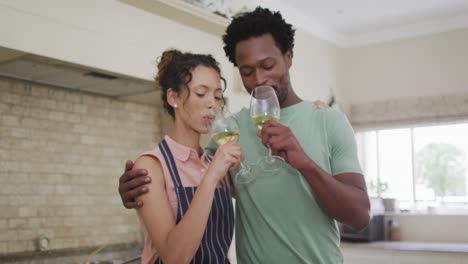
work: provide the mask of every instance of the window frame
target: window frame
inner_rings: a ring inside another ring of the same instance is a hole
[[[380,155],[379,132],[384,130],[405,129],[409,129],[410,133],[411,149],[411,163],[412,185],[412,193],[411,195],[412,199],[408,201],[404,199],[404,202],[408,202],[411,209],[403,210],[413,213],[425,213],[434,214],[434,208],[428,208],[433,206],[427,206],[426,211],[420,205],[429,202],[430,200],[417,200],[416,186],[417,184],[416,180],[415,151],[415,138],[414,131],[416,128],[455,125],[459,125],[461,124],[468,125],[468,119],[466,120],[462,120],[439,122],[427,122],[415,124],[407,124],[383,126],[379,126],[374,128],[369,127],[358,129],[360,128],[355,129],[355,134],[370,132],[374,132],[375,134],[376,156],[376,172],[377,174],[376,179],[381,179],[380,171],[381,165]],[[435,207],[437,214],[451,215],[455,214],[468,215],[468,189],[465,196],[467,200],[465,204],[464,208],[452,208],[438,204]],[[357,139],[358,150],[361,151],[364,143]],[[361,164],[365,166],[364,161],[360,160]],[[364,175],[367,182],[370,178]],[[397,197],[394,198],[398,201],[403,201]],[[468,157],[468,153],[465,153],[467,159]],[[433,202],[437,202],[437,199],[434,199]],[[365,142],[367,140],[361,140]],[[446,205],[450,205],[450,203]]]

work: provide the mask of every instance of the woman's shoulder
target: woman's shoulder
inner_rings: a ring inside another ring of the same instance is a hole
[[[146,156],[151,156],[156,158],[160,158],[162,154],[161,151],[157,145],[155,148],[154,146],[154,148],[144,152],[140,154],[141,155],[137,158],[141,157]]]
[[[160,143],[156,144],[155,144],[153,148],[143,152],[142,154],[141,152],[137,158],[138,159],[142,157],[147,156],[152,157],[158,159],[158,160],[163,158],[163,155],[159,146],[160,146]],[[166,137],[168,136],[164,136],[164,140]]]
[[[159,169],[161,168],[161,164],[160,160],[162,156],[162,154],[157,144],[155,147],[151,149],[140,154],[136,159],[134,163],[134,168],[137,169]]]
[[[145,154],[147,155],[142,155],[137,158],[134,163],[134,169],[152,169],[161,168],[161,164],[158,157],[153,155]]]

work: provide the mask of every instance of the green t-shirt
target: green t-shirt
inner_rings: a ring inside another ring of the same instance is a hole
[[[253,165],[267,154],[267,150],[256,133],[256,129],[250,119],[249,110],[244,108],[236,116],[240,126],[240,143],[244,154],[246,163],[251,164],[253,171],[258,176],[255,180],[246,185],[236,183],[237,198],[236,203],[236,243],[237,259],[240,264],[252,263],[322,263],[327,264],[342,263],[343,259],[339,246],[339,234],[335,220],[327,216],[321,209],[310,186],[299,172],[285,163],[283,169],[273,172],[263,171]],[[325,171],[332,175],[348,172],[362,173],[357,156],[355,140],[353,131],[344,114],[332,109],[313,109],[311,103],[305,101],[281,110],[280,122],[291,129],[307,155],[319,166]],[[209,151],[215,149],[215,144],[211,141],[208,147]]]

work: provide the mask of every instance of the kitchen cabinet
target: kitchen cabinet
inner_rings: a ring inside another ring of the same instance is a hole
[[[220,36],[224,33],[226,28],[229,23],[228,19],[219,15],[210,12],[197,6],[188,3],[183,1],[165,0],[119,0],[122,2],[154,14],[165,17],[169,19],[206,32],[215,35]]]

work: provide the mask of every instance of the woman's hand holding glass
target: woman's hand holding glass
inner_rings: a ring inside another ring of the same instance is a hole
[[[231,142],[236,142],[235,144],[239,145],[237,142],[240,136],[240,131],[239,126],[236,119],[231,113],[226,110],[219,112],[211,126],[211,137],[221,148]],[[234,176],[234,180],[238,183],[244,184],[248,183],[254,179],[254,175],[251,173],[251,169],[247,164],[246,166],[243,162],[239,162],[241,167],[238,172]],[[217,154],[220,149],[215,153]],[[240,151],[240,145],[239,148]]]
[[[228,171],[237,168],[239,164],[243,158],[242,152],[240,146],[237,142],[233,141],[229,141],[224,144],[220,145],[212,159],[210,166],[208,169],[207,175],[213,175],[215,182],[221,182],[226,175]]]

